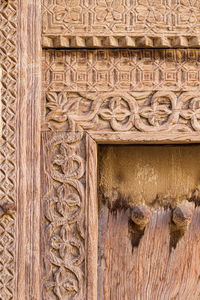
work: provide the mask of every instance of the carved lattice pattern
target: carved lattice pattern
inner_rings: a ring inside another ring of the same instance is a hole
[[[17,90],[16,86],[17,76],[17,56],[16,47],[17,43],[16,39],[17,15],[17,1],[13,0],[14,1],[0,1],[0,33],[1,37],[0,46],[1,82],[1,121],[2,133],[0,151],[0,158],[1,162],[0,169],[0,206],[4,203],[11,203],[16,202],[16,122],[16,104]],[[15,216],[4,215],[0,219],[0,299],[6,300],[13,299],[14,295],[15,273]]]

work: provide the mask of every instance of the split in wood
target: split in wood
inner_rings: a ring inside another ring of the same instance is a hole
[[[150,210],[147,206],[143,205],[139,205],[132,208],[131,213],[129,224],[129,230],[131,237],[132,246],[135,247],[137,247],[144,233],[146,225],[149,223],[151,215],[151,211]]]
[[[173,247],[175,249],[179,241],[184,235],[187,229],[189,224],[191,223],[192,217],[193,212],[192,207],[189,203],[184,203],[186,202],[179,204],[172,212],[172,221],[170,225],[170,252]]]
[[[16,206],[15,203],[5,202],[4,203],[0,205],[0,217],[4,216],[5,215],[13,215],[16,210]]]

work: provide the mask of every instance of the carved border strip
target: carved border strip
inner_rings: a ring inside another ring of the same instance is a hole
[[[200,48],[200,36],[187,36],[183,35],[175,36],[152,37],[151,35],[143,37],[143,35],[139,36],[114,36],[116,35],[110,36],[74,36],[68,37],[70,36],[57,35],[53,36],[49,35],[47,36],[43,36],[42,40],[42,44],[43,48]]]
[[[183,1],[170,1],[166,2],[160,1],[151,2],[138,0],[134,1],[118,0],[112,1],[108,0],[102,1],[89,1],[75,0],[72,2],[42,0],[43,26],[43,47],[54,47],[58,48],[79,47],[143,47],[200,47],[199,34],[200,30],[199,21],[199,5],[198,1],[193,2],[185,0]]]
[[[125,132],[133,131],[150,132],[187,132],[200,131],[200,98],[193,92],[183,92],[176,93],[167,91],[149,92],[119,92],[89,93],[60,93],[50,92],[46,94],[46,101],[44,101],[43,118],[44,130],[63,131],[96,131],[100,130],[106,132],[106,131]]]
[[[86,280],[85,273],[85,259],[86,239],[85,208],[86,204],[85,191],[85,186],[86,180],[85,175],[86,161],[85,136],[81,133],[62,133],[54,135],[50,133],[42,134],[45,151],[49,155],[43,157],[45,161],[50,162],[45,165],[42,171],[49,174],[49,183],[46,177],[46,184],[42,185],[44,190],[46,185],[50,187],[44,197],[44,213],[45,218],[44,223],[45,229],[43,237],[44,241],[43,253],[45,274],[44,273],[43,299],[67,299],[76,297],[76,299],[87,299],[85,285]]]
[[[95,92],[120,91],[158,91],[156,90],[183,91],[196,90],[200,88],[199,82],[200,76],[200,49],[115,49],[87,50],[47,50],[43,51],[43,91],[54,91],[89,92],[97,91]]]
[[[13,299],[15,295],[16,273],[16,216],[13,212],[16,210],[17,194],[17,187],[16,178],[17,174],[16,169],[16,120],[17,86],[17,76],[18,72],[17,65],[17,29],[18,24],[17,20],[18,14],[18,2],[14,0],[15,1],[1,1],[0,8],[0,20],[1,24],[0,33],[1,37],[0,48],[1,85],[1,124],[2,132],[0,150],[0,161],[1,159],[0,176],[1,180],[0,187],[0,249],[1,253],[0,258],[0,299]]]

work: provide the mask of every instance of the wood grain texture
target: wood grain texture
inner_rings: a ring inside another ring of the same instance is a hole
[[[87,200],[86,207],[87,211],[86,212],[87,240],[86,263],[86,276],[87,300],[97,300],[97,283],[98,279],[97,274],[98,249],[98,208],[97,185],[97,145],[95,141],[87,134],[86,139],[86,156],[87,154],[86,161],[87,165],[86,166],[86,202]]]
[[[193,145],[107,145],[99,145],[98,159],[99,167],[99,177],[98,186],[105,198],[110,198],[114,192],[124,196],[127,200],[127,204],[135,205],[139,205],[143,203],[157,209],[161,207],[175,207],[176,204],[185,200],[191,201],[193,192],[200,187],[200,180],[199,176],[200,170],[200,144]],[[109,201],[109,205],[113,205]]]
[[[186,233],[175,249],[170,252],[169,249],[170,238],[169,231],[169,226],[171,218],[171,212],[162,210],[153,212],[150,222],[147,227],[138,247],[133,248],[131,242],[128,227],[128,221],[131,213],[127,210],[118,211],[113,215],[105,206],[101,211],[99,217],[99,271],[98,299],[135,300],[161,299],[165,300],[174,299],[191,299],[198,300],[200,296],[199,265],[200,265],[199,249],[200,245],[199,231],[200,217],[200,209],[196,207],[193,217],[191,225]]]
[[[0,215],[0,299],[32,300],[61,300],[132,299],[199,299],[199,208],[195,209],[191,223],[174,249],[169,252],[170,238],[169,223],[171,219],[171,211],[154,211],[137,248],[133,249],[127,227],[128,210],[110,214],[106,209],[100,213],[98,222],[97,184],[96,180],[97,166],[97,143],[200,143],[200,135],[199,64],[199,49],[148,50],[149,47],[178,48],[200,47],[199,6],[198,1],[173,1],[174,7],[166,7],[158,1],[150,5],[137,0],[137,7],[129,9],[125,1],[107,1],[96,1],[96,9],[90,8],[92,19],[82,18],[84,33],[71,34],[78,22],[77,17],[88,14],[88,9],[82,0],[72,1],[66,8],[66,1],[43,1],[45,34],[41,42],[41,0],[2,1],[0,6],[1,38],[0,44],[2,76],[1,115],[1,132],[2,136],[0,154],[1,158]],[[45,97],[41,99],[41,43],[46,47],[67,48],[103,48],[133,48],[144,47],[145,50],[131,50],[73,51],[45,50],[44,87]],[[143,93],[138,97],[144,102],[138,107],[133,94],[127,96],[133,89]],[[123,14],[129,15],[137,8],[137,19],[134,26]],[[177,17],[173,20],[167,17],[167,26],[176,23],[174,28],[162,28],[162,19],[169,15]],[[116,20],[123,26],[132,25],[125,31],[116,27]],[[98,240],[100,252],[104,256],[98,268]],[[42,119],[45,130],[54,131],[40,134]],[[157,27],[163,30],[163,35],[154,34]],[[106,31],[99,35],[99,27],[95,27],[97,23]],[[71,107],[70,97],[75,98],[79,97]],[[41,101],[44,114],[41,120]],[[42,142],[42,154],[39,148]],[[40,198],[40,185],[42,193]]]
[[[17,120],[18,135],[17,142],[17,167],[18,197],[17,220],[17,284],[15,294],[15,299],[25,300],[30,299],[41,299],[40,251],[40,157],[40,110],[41,88],[41,29],[40,0],[32,1],[19,0],[19,9],[18,20],[19,24],[18,33],[18,64],[19,68],[18,85]]]

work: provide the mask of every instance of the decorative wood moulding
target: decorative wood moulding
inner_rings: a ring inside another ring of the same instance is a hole
[[[187,36],[160,37],[144,36],[139,36],[135,37],[127,35],[127,36],[92,36],[66,36],[57,35],[53,36],[43,36],[42,40],[42,44],[43,48],[200,48],[200,37],[198,36],[187,37]]]
[[[61,0],[43,0],[42,11],[43,9],[43,47],[49,48],[88,47],[147,47],[200,47],[200,41],[199,37],[200,33],[200,5],[198,1],[180,0],[170,1],[163,1],[159,0],[153,1],[136,0],[132,1],[126,0],[96,0],[92,1],[88,0],[75,0],[71,1]]]
[[[43,189],[46,193],[43,200],[45,223],[44,240],[45,240],[43,249],[45,270],[45,277],[43,289],[43,299],[86,299],[85,280],[85,262],[86,232],[85,221],[86,213],[85,209],[86,203],[86,196],[85,189],[86,179],[85,175],[86,163],[85,137],[81,134],[69,134],[64,133],[55,135],[51,133],[44,133],[42,136],[42,142],[44,149],[44,155],[43,157],[46,162],[42,171],[50,175],[44,184]],[[48,148],[48,156],[46,151]]]
[[[0,224],[0,298],[5,300],[14,299],[16,279],[16,214],[6,211],[6,207],[16,206],[17,192],[16,173],[17,175],[16,164],[16,113],[17,91],[17,12],[18,4],[16,0],[9,2],[5,1],[1,2],[0,9],[0,33],[1,37],[0,42],[0,65],[1,71],[0,75],[1,79],[1,99],[0,128],[1,126],[0,160],[1,164],[0,169],[0,205],[1,209]]]
[[[125,91],[168,90],[172,91],[195,90],[200,88],[199,79],[200,81],[200,50],[196,49],[154,49],[132,50],[130,49],[122,50],[117,49],[109,50],[101,49],[103,50],[46,50],[43,54],[43,89],[46,91],[106,91],[121,90]]]
[[[83,93],[62,93],[50,92],[46,94],[44,112],[44,130],[65,131],[111,131],[128,132],[126,131],[157,132],[163,131],[172,132],[187,132],[200,131],[200,98],[195,93],[189,92],[176,93],[167,91],[159,91],[154,93],[150,92],[125,92]]]

